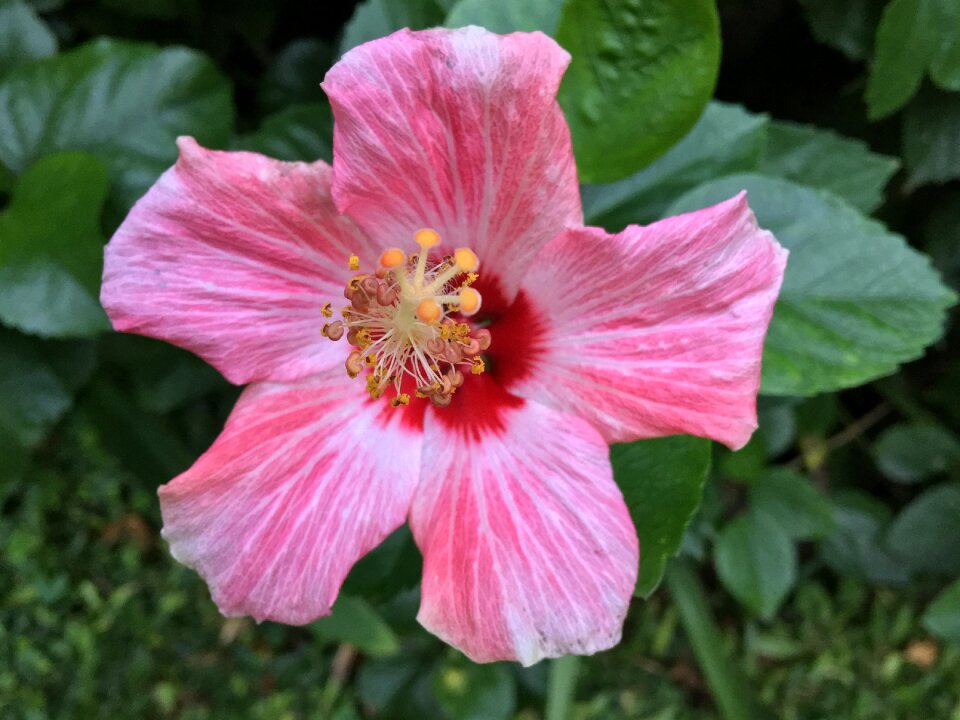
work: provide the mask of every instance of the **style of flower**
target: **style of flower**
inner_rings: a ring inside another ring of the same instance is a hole
[[[607,444],[679,433],[700,434],[739,449],[754,431],[762,345],[784,272],[786,253],[756,222],[743,194],[714,207],[614,234],[584,226],[569,130],[555,98],[569,55],[542,33],[500,35],[474,28],[399,32],[349,51],[323,80],[335,117],[334,163],[288,163],[250,153],[207,151],[190,138],[179,139],[180,159],[136,205],[106,248],[102,301],[116,329],[160,338],[193,351],[237,384],[248,384],[219,437],[192,467],[159,490],[166,538],[175,558],[201,573],[222,613],[302,625],[328,613],[351,566],[407,520],[424,558],[419,622],[476,661],[514,659],[528,665],[542,658],[602,650],[618,642],[639,566],[637,534],[612,474]]]

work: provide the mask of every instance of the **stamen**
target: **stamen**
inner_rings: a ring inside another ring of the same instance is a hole
[[[348,264],[349,269],[355,271],[359,269],[360,265],[359,257],[354,254],[349,257]]]
[[[430,324],[436,324],[439,320],[442,314],[442,309],[440,305],[432,299],[425,299],[418,304],[416,312],[418,318],[424,322]]]
[[[380,265],[385,268],[390,269],[403,265],[406,261],[406,253],[402,250],[398,248],[391,248],[386,250],[381,254],[380,261]]]
[[[469,287],[462,287],[459,292],[459,309],[460,313],[466,316],[471,316],[478,312],[481,306],[482,299],[480,293],[474,289]]]

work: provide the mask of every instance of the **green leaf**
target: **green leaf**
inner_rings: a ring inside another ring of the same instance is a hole
[[[323,640],[336,643],[347,643],[355,646],[363,652],[374,657],[383,657],[393,655],[399,650],[399,640],[390,627],[369,603],[362,599],[341,594],[334,605],[330,616],[321,618],[313,623],[310,628],[314,635]]]
[[[808,540],[824,537],[833,531],[835,524],[832,503],[804,475],[786,468],[777,468],[772,470],[761,479],[750,486],[750,501],[752,510],[772,518],[792,540]]]
[[[759,169],[764,174],[782,177],[802,184],[832,192],[867,214],[882,204],[884,188],[900,166],[899,159],[871,152],[866,143],[839,135],[829,130],[787,122],[776,121],[771,123],[768,132],[767,153]]]
[[[888,529],[884,546],[917,571],[956,576],[960,572],[960,554],[957,550],[957,539],[960,535],[960,483],[948,483],[928,489],[900,512]]]
[[[539,30],[551,36],[556,31],[565,0],[527,0],[520,2],[513,0],[460,0],[453,6],[444,23],[448,27],[461,27],[469,25],[477,25],[497,33],[508,33],[516,31],[532,31]]]
[[[445,8],[435,0],[366,0],[357,6],[351,18],[345,27],[339,50],[340,55],[358,45],[387,35],[402,28],[421,29],[442,25],[445,15]]]
[[[891,114],[906,104],[919,88],[926,69],[938,52],[940,41],[940,33],[934,0],[893,0],[885,8],[876,34],[875,57],[868,78],[865,97],[870,120],[876,120]]]
[[[917,483],[929,477],[946,472],[949,468],[960,464],[960,441],[950,432],[939,425],[902,423],[888,428],[873,445],[871,453],[881,472],[889,479],[902,483]]]
[[[942,592],[927,609],[922,618],[923,625],[932,633],[944,640],[954,642],[960,642],[960,580],[957,580]]]
[[[582,189],[584,213],[588,224],[604,226],[611,231],[618,231],[630,223],[648,223],[660,218],[671,203],[688,190],[716,177],[737,172],[756,169],[764,152],[768,119],[765,115],[752,114],[737,106],[711,101],[692,130],[664,155],[639,172],[621,181],[599,185],[585,185]]]
[[[946,310],[957,298],[943,284],[927,258],[909,247],[902,238],[833,196],[775,178],[747,174],[718,179],[683,196],[668,212],[672,214],[706,207],[746,189],[761,226],[772,231],[790,252],[785,279],[766,341],[763,362],[763,392],[775,395],[809,395],[857,385],[895,371],[900,364],[921,356],[925,347],[942,336]]]
[[[728,591],[750,610],[763,619],[771,619],[796,581],[797,567],[795,551],[790,537],[775,519],[760,512],[752,511],[736,518],[723,528],[717,540],[715,551],[716,570],[721,581]]]
[[[950,91],[960,91],[960,5],[954,0],[938,0],[939,17],[937,24],[940,31],[940,45],[930,67],[930,77],[942,89]]]
[[[905,584],[910,578],[909,569],[882,546],[882,537],[890,518],[890,510],[882,503],[866,493],[848,491],[837,494],[833,499],[836,528],[832,534],[821,543],[820,550],[824,561],[839,574],[863,578],[875,583],[888,584]]]
[[[864,60],[869,54],[872,48],[874,36],[886,0],[844,0],[840,2],[836,0],[799,0],[816,39],[842,52],[852,60]]]
[[[233,114],[230,84],[203,55],[192,50],[174,47],[162,49],[138,43],[101,39],[54,57],[43,59],[12,71],[0,83],[0,165],[21,174],[41,156],[63,150],[87,150],[107,164],[118,200],[125,206],[131,205],[176,158],[175,138],[181,134],[193,134],[202,145],[225,146],[231,134]]]
[[[19,0],[0,0],[0,77],[18,65],[25,64],[37,59],[55,54],[57,50],[57,40],[45,23],[40,19],[32,8]]]
[[[939,92],[932,89],[925,89],[914,102],[909,105],[904,114],[903,133],[903,154],[908,173],[909,185],[914,186],[943,182],[960,177],[960,94]]]
[[[239,149],[254,151],[282,160],[295,161],[310,161],[321,159],[332,163],[333,151],[333,120],[329,105],[320,103],[293,105],[265,119],[258,131],[241,136],[236,144]]]
[[[25,332],[50,337],[80,337],[93,335],[110,328],[98,301],[104,239],[100,230],[100,216],[108,187],[106,170],[95,157],[81,153],[62,153],[45,157],[24,173],[16,187],[10,204],[0,215],[0,291],[4,299],[0,306],[0,320]]]
[[[608,182],[627,177],[662,155],[695,125],[712,94],[719,66],[720,45],[718,20],[714,0],[610,0],[601,4],[590,0],[567,0],[556,35],[558,42],[574,56],[560,89],[559,98],[569,123],[580,177],[585,182]]]
[[[271,112],[280,110],[290,105],[302,103],[321,103],[325,97],[320,87],[320,83],[333,58],[333,50],[328,43],[311,38],[294,40],[280,51],[267,68],[260,82],[259,89],[259,96],[262,107]]]
[[[642,556],[635,594],[642,597],[649,596],[659,585],[667,560],[678,551],[685,530],[700,503],[710,462],[710,443],[703,439],[684,436],[674,436],[610,447],[615,479],[622,491],[639,536]]]
[[[61,418],[71,406],[71,395],[63,381],[43,358],[25,350],[24,341],[17,338],[14,332],[0,330],[0,434],[7,435],[7,443],[12,438],[16,444],[24,448],[32,448],[41,442],[52,425]]]
[[[506,663],[474,664],[460,657],[453,662],[439,668],[434,680],[434,693],[437,701],[450,718],[458,720],[509,720],[513,715],[516,705],[516,680]]]

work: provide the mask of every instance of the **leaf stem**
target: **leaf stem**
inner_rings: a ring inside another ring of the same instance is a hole
[[[545,720],[568,720],[575,693],[579,662],[579,656],[570,655],[558,658],[550,662],[547,689],[547,694],[545,712]]]
[[[664,577],[684,630],[722,716],[726,720],[750,720],[753,716],[752,705],[744,678],[733,661],[724,651],[721,635],[707,602],[704,590],[694,570],[688,561],[682,558],[675,558],[669,564]]]

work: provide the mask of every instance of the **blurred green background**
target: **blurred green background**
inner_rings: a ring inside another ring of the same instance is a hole
[[[443,719],[938,718],[960,720],[960,355],[947,313],[960,277],[960,9],[955,0],[689,0],[367,0],[361,4],[239,0],[0,0],[0,718],[439,718]],[[112,334],[97,303],[101,247],[131,205],[175,158],[175,135],[191,134],[211,147],[252,149],[283,159],[331,159],[332,120],[318,81],[343,50],[398,28],[471,23],[498,31],[543,29],[571,51],[575,60],[559,97],[572,127],[588,222],[614,229],[708,203],[746,187],[759,217],[794,253],[765,358],[760,432],[737,454],[685,437],[613,448],[616,473],[637,522],[644,551],[640,586],[619,647],[596,656],[520,667],[510,664],[474,665],[417,626],[419,556],[406,529],[396,533],[353,571],[332,616],[301,629],[220,616],[197,575],[172,561],[161,538],[156,488],[188,466],[214,439],[239,392],[197,359],[163,343]]]

